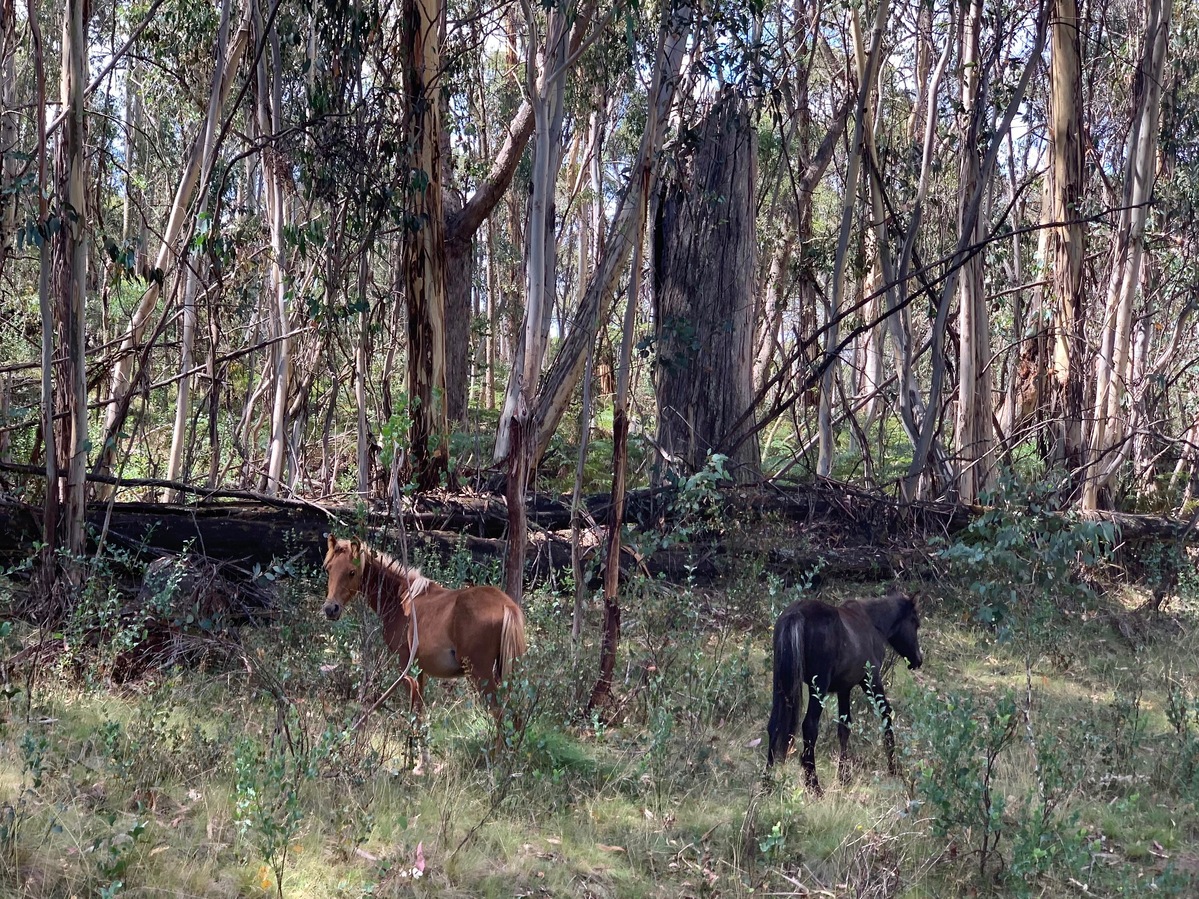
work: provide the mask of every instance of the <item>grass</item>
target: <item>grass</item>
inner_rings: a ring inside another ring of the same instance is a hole
[[[898,664],[887,680],[896,712],[902,777],[886,775],[877,720],[861,698],[855,706],[853,773],[844,785],[836,781],[834,724],[826,715],[817,754],[825,798],[808,795],[794,759],[769,785],[763,781],[764,730],[770,692],[769,629],[773,615],[794,591],[763,591],[759,572],[709,590],[640,589],[629,594],[618,682],[619,714],[609,723],[576,717],[594,665],[594,645],[571,661],[568,618],[548,596],[530,601],[529,685],[515,690],[532,723],[499,758],[488,758],[490,722],[461,683],[432,687],[427,732],[433,763],[419,775],[413,772],[406,707],[394,701],[354,740],[343,732],[362,707],[360,690],[391,681],[388,672],[361,668],[373,623],[365,614],[333,629],[317,618],[314,585],[296,582],[283,610],[286,625],[242,632],[247,667],[234,662],[152,674],[132,684],[88,683],[64,657],[42,671],[31,698],[17,686],[0,707],[0,896],[271,896],[281,892],[271,860],[286,850],[282,895],[302,897],[425,896],[545,896],[614,897],[796,895],[942,896],[954,893],[1055,896],[1090,895],[1191,895],[1198,883],[1199,716],[1195,621],[1132,646],[1098,615],[1062,625],[1076,645],[1067,653],[1056,639],[997,643],[950,602],[927,604],[923,632],[926,666],[915,674]],[[977,863],[984,811],[966,801],[982,773],[970,766],[955,794],[949,776],[930,780],[950,742],[1004,734],[1003,696],[1014,696],[1015,719],[987,785],[1004,807],[991,824],[1000,834],[992,864]],[[1170,717],[1171,684],[1191,715]],[[953,697],[969,697],[975,711],[966,715]],[[587,632],[599,632],[595,609]]]

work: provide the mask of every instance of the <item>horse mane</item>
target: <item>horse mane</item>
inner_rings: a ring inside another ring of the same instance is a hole
[[[436,583],[422,574],[419,568],[406,566],[399,560],[385,552],[368,547],[365,554],[375,563],[384,579],[398,588],[405,597],[405,601],[428,592]]]
[[[885,596],[859,600],[880,631],[889,634],[898,623],[907,617],[919,615],[918,607],[914,598],[897,588],[892,588]]]

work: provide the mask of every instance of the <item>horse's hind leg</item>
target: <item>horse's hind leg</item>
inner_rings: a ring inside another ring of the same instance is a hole
[[[852,720],[850,691],[846,689],[838,692],[838,737],[840,748],[840,754],[838,768],[838,778],[841,783],[847,783],[849,779],[850,767],[848,751],[848,744]]]
[[[820,698],[814,691],[810,691],[808,706],[802,726],[803,747],[801,757],[801,761],[805,774],[805,781],[808,788],[817,796],[822,795],[822,789],[819,784],[816,772],[815,759],[815,747],[818,734],[819,722],[823,706]]]
[[[895,761],[895,743],[892,725],[892,710],[885,694],[880,674],[875,670],[862,685],[871,701],[877,706],[882,718],[884,745],[887,757],[888,771],[891,775],[897,775],[897,767]]]

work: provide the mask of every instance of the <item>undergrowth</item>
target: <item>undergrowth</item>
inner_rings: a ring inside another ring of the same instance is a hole
[[[0,895],[49,897],[144,895],[261,896],[937,896],[951,894],[1042,896],[1194,895],[1199,864],[1199,707],[1194,620],[1180,618],[1181,630],[1131,644],[1112,629],[1103,612],[1120,598],[1073,579],[1082,552],[1100,559],[1104,535],[1067,528],[1047,536],[1012,505],[947,549],[945,580],[923,590],[925,667],[914,674],[897,665],[889,674],[902,776],[887,776],[878,717],[860,696],[852,730],[852,774],[818,801],[805,792],[795,760],[764,781],[764,732],[770,685],[769,629],[777,612],[812,587],[788,586],[749,562],[717,588],[674,587],[636,578],[627,585],[617,705],[603,717],[582,714],[596,663],[594,640],[571,652],[569,598],[543,590],[526,598],[530,651],[506,687],[505,747],[495,753],[491,720],[463,682],[430,682],[427,726],[418,733],[405,702],[394,698],[355,732],[352,724],[398,672],[380,643],[376,619],[360,602],[336,625],[318,615],[324,586],[308,571],[281,580],[275,624],[206,636],[214,649],[198,664],[151,669],[135,680],[114,683],[111,651],[80,616],[45,649],[40,678],[14,668],[0,708]],[[96,619],[119,632],[136,620],[114,613],[116,582],[99,569],[89,590]],[[445,583],[496,581],[464,556],[416,561]],[[835,729],[827,720],[816,755],[823,780],[833,785]],[[46,636],[20,626],[0,630],[6,657]],[[598,610],[591,608],[587,633],[598,635]],[[422,741],[432,762],[415,772]]]

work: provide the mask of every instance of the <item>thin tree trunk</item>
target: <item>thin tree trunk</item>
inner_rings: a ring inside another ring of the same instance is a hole
[[[1165,63],[1173,0],[1148,0],[1142,54],[1134,76],[1132,132],[1129,136],[1121,212],[1113,238],[1112,261],[1103,330],[1096,362],[1096,389],[1087,473],[1083,489],[1082,509],[1095,510],[1099,506],[1101,492],[1109,488],[1127,452],[1123,402],[1128,389],[1130,350],[1134,300],[1140,280],[1144,235],[1155,174],[1161,84]]]
[[[276,495],[284,483],[283,470],[287,447],[287,414],[292,362],[290,341],[287,336],[290,319],[287,302],[287,263],[284,233],[286,214],[286,162],[269,143],[263,153],[263,176],[266,199],[265,208],[270,225],[271,245],[267,297],[272,342],[270,352],[273,391],[270,418],[270,437],[263,489],[267,495]],[[258,111],[260,132],[265,139],[282,131],[282,65],[277,28],[272,25],[264,38],[269,44],[269,68],[265,52],[260,62],[258,72]]]
[[[597,708],[610,695],[620,634],[621,612],[619,601],[620,554],[627,472],[628,398],[630,378],[632,338],[640,285],[641,251],[644,241],[648,198],[655,192],[656,172],[651,163],[656,153],[647,152],[658,145],[672,101],[683,49],[691,25],[692,9],[680,1],[663,17],[656,56],[653,85],[649,96],[657,100],[650,110],[636,166],[630,176],[640,182],[641,189],[632,196],[636,208],[630,216],[631,232],[621,229],[622,211],[618,210],[611,238],[605,248],[605,259],[617,240],[630,242],[633,256],[614,403],[613,436],[613,479],[608,521],[603,593],[604,615],[598,677],[588,702],[588,709]],[[592,294],[593,278],[586,290]],[[626,191],[624,199],[629,200],[631,191]]]
[[[889,0],[879,0],[872,31],[870,48],[862,68],[854,120],[854,129],[844,188],[840,227],[836,246],[824,346],[826,358],[839,344],[839,321],[845,289],[848,249],[857,197],[862,145],[867,124],[868,96],[873,89],[883,45],[883,39],[889,13]],[[831,472],[836,447],[832,424],[832,408],[835,400],[834,387],[837,365],[834,361],[826,367],[821,379],[818,410],[819,447],[816,473],[826,478]],[[856,7],[852,12],[855,32],[859,30]]]
[[[1049,230],[1054,321],[1053,388],[1051,403],[1054,437],[1051,461],[1063,461],[1070,470],[1080,471],[1083,459],[1082,425],[1084,382],[1082,362],[1086,349],[1083,267],[1086,235],[1079,215],[1083,194],[1083,117],[1081,83],[1080,28],[1077,0],[1054,0],[1052,23],[1049,136],[1051,197],[1050,220],[1060,224]]]
[[[357,279],[357,290],[360,304],[366,307],[360,313],[359,328],[355,351],[354,377],[355,403],[357,418],[357,491],[360,498],[366,500],[371,492],[370,437],[368,419],[367,380],[369,376],[370,356],[370,322],[371,316],[366,296],[366,287],[370,254],[364,252],[359,255],[359,267]]]
[[[606,535],[603,599],[604,618],[601,640],[598,677],[587,705],[588,712],[601,706],[610,695],[621,626],[621,610],[619,597],[621,538],[627,483],[628,451],[628,403],[631,374],[631,353],[641,280],[643,232],[637,236],[633,249],[633,259],[622,331],[622,338],[613,415],[613,476]],[[651,184],[650,195],[654,192]]]
[[[155,272],[133,315],[129,329],[122,341],[112,370],[103,439],[94,468],[96,474],[110,474],[120,433],[129,410],[132,367],[143,335],[157,304],[165,278],[172,266],[177,243],[183,232],[188,210],[202,170],[211,168],[212,159],[205,159],[205,134],[215,130],[248,41],[252,3],[248,3],[241,25],[227,47],[219,43],[215,49],[215,65],[204,129],[196,137],[178,185],[154,265]],[[112,488],[100,488],[97,493],[109,493]]]
[[[590,440],[592,408],[594,397],[593,382],[595,355],[594,347],[589,350],[585,368],[579,422],[579,448],[572,499],[571,530],[572,568],[574,584],[574,601],[571,632],[572,649],[577,653],[582,631],[585,598],[588,591],[583,565],[581,539],[581,497]],[[578,295],[576,305],[580,302],[590,271],[592,257],[599,249],[591,247],[591,235],[599,236],[602,222],[602,155],[603,121],[598,111],[593,111],[590,118],[590,157],[583,161],[590,173],[592,201],[582,205],[579,215]]]
[[[415,226],[406,230],[404,250],[408,312],[408,384],[412,427],[410,443],[414,477],[420,490],[437,488],[448,469],[448,420],[446,416],[446,278],[445,223],[441,183],[441,105],[437,98],[443,76],[441,50],[445,11],[444,0],[405,0],[405,36],[407,43],[406,87],[410,141],[414,151],[411,167],[413,173],[409,188],[410,220]]]
[[[635,238],[644,231],[648,187],[661,145],[663,127],[673,101],[692,20],[692,8],[686,0],[680,0],[663,18],[663,32],[660,37],[649,114],[629,180],[619,198],[614,216],[574,321],[574,325],[542,382],[532,419],[534,431],[531,458],[533,465],[543,456],[572,395],[584,368],[588,348],[593,345],[602,322],[606,320],[613,291],[632,250]]]
[[[522,334],[510,375],[497,441],[506,437],[504,431],[518,421],[510,447],[508,495],[510,516],[506,590],[518,603],[522,600],[525,550],[527,545],[527,520],[525,514],[525,492],[531,460],[528,453],[529,417],[546,347],[548,317],[557,282],[556,223],[556,184],[563,157],[562,134],[565,110],[569,23],[573,10],[553,7],[546,10],[546,36],[540,72],[537,63],[537,19],[531,2],[521,0],[529,33],[526,64],[526,79],[534,114],[534,154],[530,186],[529,222],[526,231],[526,301]]]
[[[959,387],[955,434],[955,447],[959,464],[958,495],[962,502],[972,504],[992,485],[994,470],[993,404],[991,394],[989,327],[983,277],[983,254],[975,253],[963,263],[960,273],[959,324]],[[981,100],[981,57],[980,48],[983,0],[971,0],[963,30],[961,103],[963,111],[962,148],[959,181],[959,231],[971,245],[980,243],[983,237],[982,215],[969,216],[969,204],[982,187],[979,138],[980,118],[975,112]]]
[[[960,267],[951,266],[938,297],[936,317],[932,326],[932,372],[927,413],[922,420],[903,489],[908,497],[918,495],[917,485],[927,470],[931,459],[935,469],[944,468],[934,451],[945,371],[944,348],[951,297],[957,289]],[[973,252],[971,236],[975,234],[986,186],[1002,143],[1023,101],[1033,74],[1039,65],[1046,37],[1047,17],[1042,10],[1037,22],[1034,42],[1020,79],[1010,97],[1001,119],[991,135],[986,155],[978,169],[978,182],[972,196],[961,209],[958,240],[953,259],[961,261],[968,252]],[[903,262],[899,275],[901,282],[907,275],[907,262],[911,255],[917,229],[910,226],[905,242]],[[980,120],[986,109],[980,108],[972,113]],[[914,216],[914,224],[922,209],[918,203]]]
[[[593,391],[592,377],[594,369],[594,350],[589,355],[585,370],[579,419],[580,433],[578,456],[572,495],[571,514],[571,555],[574,586],[574,602],[572,615],[571,638],[572,649],[577,653],[581,636],[584,613],[584,602],[588,591],[583,564],[583,555],[580,543],[582,524],[582,505],[581,498],[590,438]]]
[[[44,46],[40,27],[37,0],[27,0],[37,91],[36,102],[37,134],[39,261],[39,306],[41,317],[41,429],[45,453],[46,486],[42,526],[43,549],[40,563],[42,584],[52,597],[57,575],[58,522],[60,499],[57,449],[54,424],[56,417],[54,390],[54,308],[50,293],[51,247],[49,221],[48,157],[46,138],[46,115],[47,103]]]
[[[180,364],[181,377],[177,385],[176,412],[167,466],[166,481],[185,481],[184,463],[191,411],[192,374],[196,325],[197,268],[200,260],[193,260],[189,265],[183,256],[184,268],[180,276],[184,278]],[[200,154],[205,163],[200,182],[201,204],[207,192],[205,187],[214,155],[216,136],[216,119],[210,116],[200,137]],[[223,0],[218,31],[217,46],[222,48],[228,45],[230,24],[231,0]],[[126,176],[126,193],[127,209],[132,186],[132,169]],[[164,501],[179,501],[180,495],[175,491],[163,491]],[[135,145],[136,137],[131,134],[128,139],[130,147]],[[140,98],[131,101],[140,110]]]
[[[15,154],[17,147],[18,104],[15,61],[17,45],[15,0],[0,0],[0,276],[2,276],[11,241],[15,232],[18,198],[15,188],[17,161]]]
[[[59,445],[60,467],[66,471],[63,526],[64,546],[70,558],[66,570],[73,583],[78,583],[82,575],[78,565],[84,550],[85,482],[88,440],[85,319],[85,300],[87,273],[87,208],[84,149],[85,121],[84,89],[87,83],[87,51],[84,12],[85,0],[68,0],[63,17],[61,97],[66,116],[59,149],[58,194],[62,199],[60,229],[55,240],[55,270],[58,306],[57,318],[60,340],[59,385],[61,402],[56,404],[67,412]]]

